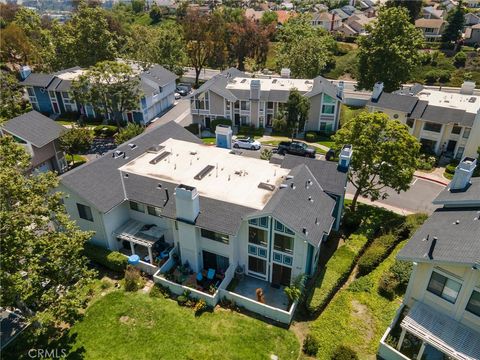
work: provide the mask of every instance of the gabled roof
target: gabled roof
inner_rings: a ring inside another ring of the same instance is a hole
[[[196,96],[203,93],[208,90],[210,90],[216,93],[221,96],[226,98],[230,101],[236,101],[237,99],[231,91],[226,88],[229,80],[235,77],[249,77],[247,74],[235,68],[230,68],[216,75],[203,84],[189,96]]]
[[[154,82],[161,87],[166,85],[176,80],[178,76],[172,72],[166,69],[162,65],[154,64],[147,70],[139,74],[142,81],[144,78]]]
[[[107,212],[125,200],[120,174],[118,169],[134,158],[142,154],[151,146],[161,143],[169,138],[173,138],[198,143],[202,142],[195,136],[173,121],[153,129],[138,136],[126,143],[96,159],[70,171],[61,176],[61,184],[70,189],[94,206],[103,213]],[[113,158],[114,151],[123,151],[127,157]],[[128,143],[133,143],[138,147],[131,149]]]
[[[31,73],[26,79],[20,82],[21,85],[30,86],[47,87],[50,83],[53,80],[54,76],[50,74],[36,73]]]
[[[420,18],[415,21],[415,26],[421,28],[434,28],[438,29],[442,27],[446,22],[445,20],[441,19],[430,19]]]
[[[379,97],[376,101],[370,99],[366,106],[380,107],[400,111],[410,114],[419,100],[417,97],[392,93],[382,92]]]
[[[8,121],[2,125],[2,128],[9,133],[18,137],[34,145],[35,147],[40,148],[48,144],[58,138],[62,132],[66,131],[67,129],[53,120],[34,110],[27,113],[23,114]]]
[[[338,97],[337,96],[337,86],[334,84],[329,80],[321,76],[317,76],[313,81],[313,86],[311,91],[305,94],[306,97],[312,97],[321,93],[325,93],[331,97],[334,98]]]
[[[318,247],[322,240],[324,235],[329,233],[335,220],[332,214],[335,205],[335,201],[325,193],[315,177],[306,165],[302,164],[297,166],[289,173],[290,179],[288,177],[284,182],[286,186],[277,190],[263,210],[257,212],[254,216],[261,216],[270,215],[281,222],[286,226],[290,228],[313,245]]]
[[[339,16],[341,20],[343,20],[347,19],[350,15],[345,12],[342,9],[338,8],[337,8],[332,10],[331,9],[330,13],[334,13],[338,16]]]

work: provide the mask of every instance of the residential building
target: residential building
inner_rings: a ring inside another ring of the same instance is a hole
[[[218,292],[208,296],[198,282],[198,276],[208,269],[219,274],[218,291],[224,290],[235,270],[242,273],[239,289],[245,284],[261,284],[265,291],[288,285],[299,274],[312,274],[316,266],[321,244],[332,229],[338,225],[347,179],[347,171],[352,149],[346,145],[339,165],[319,160],[295,164],[286,159],[286,163],[281,165],[240,155],[227,149],[205,145],[196,137],[174,122],[169,122],[133,139],[114,150],[62,176],[60,190],[68,195],[64,200],[66,210],[82,229],[94,231],[93,243],[129,255],[133,253],[142,256],[138,266],[175,292],[180,293],[189,288],[169,280],[167,274],[172,265],[175,253],[179,263],[190,269],[193,283],[192,295],[204,298],[211,305],[215,305],[219,298]],[[254,290],[240,298],[231,292],[224,294],[243,301],[255,311],[281,321],[290,321],[292,316],[281,309],[282,319],[277,318],[276,302],[285,296],[281,290],[267,298],[268,307],[247,297],[256,299]],[[160,243],[164,252],[155,253]],[[169,254],[168,262],[158,262]]]
[[[355,13],[348,18],[340,27],[335,30],[348,36],[362,35],[366,35],[366,25],[372,23],[375,19],[375,17],[369,17],[362,13]]]
[[[38,73],[32,73],[28,67],[22,71],[23,80],[21,84],[25,87],[30,103],[34,109],[44,114],[58,116],[67,113],[78,113],[93,118],[104,116],[110,118],[110,114],[97,114],[95,109],[88,104],[79,104],[73,98],[71,90],[72,82],[86,71],[78,66],[50,74]],[[140,90],[142,95],[137,108],[123,113],[123,121],[134,121],[140,124],[147,124],[164,111],[173,105],[177,76],[159,65],[153,65],[146,70],[141,69],[137,64],[131,63],[132,68],[140,80]]]
[[[60,148],[58,139],[63,132],[67,131],[66,128],[38,112],[34,110],[11,119],[0,125],[0,134],[3,136],[8,135],[13,136],[17,143],[22,145],[31,157],[31,171],[43,172],[50,171],[54,171],[61,173],[65,171],[67,166],[64,153]]]
[[[475,14],[473,13],[468,13],[467,15],[466,13],[464,17],[465,21],[465,26],[470,26],[475,25],[480,23],[480,13]]]
[[[423,18],[426,19],[442,19],[446,16],[445,10],[441,9],[439,9],[437,5],[433,6],[427,6],[422,8]]]
[[[341,26],[342,22],[341,18],[334,13],[322,12],[317,12],[312,15],[311,23],[313,27],[319,26],[326,30],[327,31],[333,31],[337,29],[337,28]]]
[[[469,8],[480,8],[480,0],[466,0],[465,3],[465,5]]]
[[[448,359],[469,360],[480,359],[480,178],[470,178],[478,160],[466,157],[461,161],[449,186],[440,193],[433,203],[442,206],[432,214],[397,255],[398,260],[413,262],[413,268],[403,302],[393,322],[382,338],[379,350],[379,356],[384,359]]]
[[[464,40],[466,44],[472,45],[476,45],[480,44],[480,23],[466,28],[465,33]]]
[[[440,41],[443,33],[445,29],[447,23],[444,19],[428,18],[420,18],[415,21],[415,27],[421,30],[423,34],[426,41],[431,42],[436,41]]]
[[[465,156],[472,157],[477,157],[477,150],[480,145],[480,96],[472,95],[476,84],[467,80],[462,86],[460,93],[452,93],[438,90],[426,89],[422,85],[417,85],[392,93],[383,92],[383,84],[379,83],[375,84],[371,99],[367,104],[367,108],[371,111],[377,111],[387,113],[390,117],[407,125],[411,134],[419,140],[425,150],[440,155],[444,155],[460,159]]]
[[[340,108],[340,102],[342,98],[342,88],[319,76],[312,80],[306,79],[275,78],[271,77],[259,78],[253,78],[249,75],[232,68],[217,75],[205,83],[191,95],[191,109],[193,121],[202,124],[205,128],[210,128],[210,122],[216,118],[230,118],[235,126],[272,127],[273,121],[283,105],[287,102],[290,92],[294,88],[310,100],[310,111],[304,130],[332,132],[338,129]],[[289,69],[284,69],[285,76],[289,75]]]

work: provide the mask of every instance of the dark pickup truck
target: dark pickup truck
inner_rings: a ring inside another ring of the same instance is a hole
[[[305,156],[315,158],[315,149],[311,147],[308,147],[305,143],[297,141],[290,142],[280,142],[277,149],[277,153],[281,155],[290,154],[294,155]]]

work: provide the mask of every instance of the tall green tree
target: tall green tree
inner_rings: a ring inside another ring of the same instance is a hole
[[[1,185],[0,208],[0,234],[1,258],[0,276],[2,295],[2,306],[20,308],[31,321],[46,321],[49,325],[62,323],[71,323],[78,317],[80,309],[86,305],[86,301],[83,289],[91,280],[94,273],[87,268],[88,261],[83,255],[84,244],[90,239],[92,234],[80,230],[65,212],[60,193],[54,191],[58,184],[58,180],[55,174],[51,172],[36,175],[28,173],[30,160],[23,147],[17,144],[11,136],[0,137],[0,181]]]
[[[403,7],[407,9],[409,13],[410,19],[410,20],[413,24],[417,18],[418,19],[423,6],[423,2],[420,0],[390,0],[385,4],[389,7]]]
[[[113,61],[103,61],[91,67],[76,80],[72,84],[72,88],[75,100],[82,104],[91,104],[98,113],[108,114],[111,115],[119,128],[123,125],[123,120],[122,114],[128,110],[136,110],[139,106],[141,92],[139,88],[140,80],[129,64]]]
[[[389,92],[400,89],[401,84],[409,80],[413,71],[420,63],[421,57],[419,51],[423,44],[423,35],[409,20],[409,15],[407,10],[402,7],[380,8],[377,20],[371,25],[367,25],[366,28],[368,35],[359,38],[358,42],[359,46],[358,63],[358,87],[362,89],[372,89],[376,81],[380,81],[384,83],[384,89]]]
[[[3,70],[1,71],[0,88],[0,123],[22,114],[32,109],[31,106],[24,98],[23,87],[19,85],[17,78],[13,75]]]
[[[115,136],[115,144],[120,145],[140,134],[144,131],[144,127],[138,124],[133,123],[129,123],[126,127],[122,128]]]
[[[399,192],[408,190],[415,171],[420,148],[420,144],[416,138],[410,134],[406,125],[391,119],[385,113],[372,113],[362,112],[345,124],[333,137],[335,150],[340,151],[343,145],[350,143],[353,147],[353,154],[350,164],[350,170],[348,174],[349,181],[356,189],[351,206],[352,210],[355,210],[359,196],[367,197],[374,201],[380,199],[384,199],[389,195],[386,193],[387,187]]]
[[[74,164],[74,155],[80,153],[86,152],[91,146],[93,141],[93,135],[91,130],[84,128],[74,127],[62,133],[59,139],[59,144],[61,149],[68,155],[70,155],[72,162],[72,167]]]
[[[464,24],[465,24],[465,17],[464,19],[465,11],[463,5],[461,1],[459,1],[458,5],[448,13],[447,19],[448,23],[442,35],[442,43],[449,44],[447,43],[456,42],[461,38]]]
[[[278,42],[277,59],[277,69],[286,68],[290,68],[294,77],[301,78],[312,78],[320,75],[333,60],[333,54],[336,47],[336,42],[327,32],[320,28],[315,28],[310,25],[310,17],[306,15],[302,15],[290,19],[280,31],[277,35]]]
[[[260,22],[263,26],[268,26],[272,24],[276,26],[278,21],[278,14],[274,11],[265,11],[262,15]]]
[[[310,103],[308,99],[300,94],[300,92],[296,89],[291,89],[287,103],[285,105],[284,109],[286,113],[286,124],[291,134],[293,140],[295,134],[298,130],[303,131],[310,107]]]

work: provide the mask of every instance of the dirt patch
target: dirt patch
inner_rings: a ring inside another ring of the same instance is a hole
[[[129,316],[124,315],[120,317],[119,320],[122,324],[128,325],[132,325],[135,324],[135,319],[129,317]]]
[[[374,329],[375,325],[374,320],[372,316],[368,307],[361,303],[356,300],[351,300],[352,310],[352,316],[357,319],[361,320],[361,322],[365,325],[363,329],[364,331],[365,344],[369,343],[373,339],[374,335]]]
[[[309,323],[304,321],[300,322],[293,322],[290,327],[290,329],[296,336],[300,344],[300,351],[299,355],[302,355],[302,349],[305,338],[309,332]],[[304,354],[303,353],[303,358],[309,358]]]

